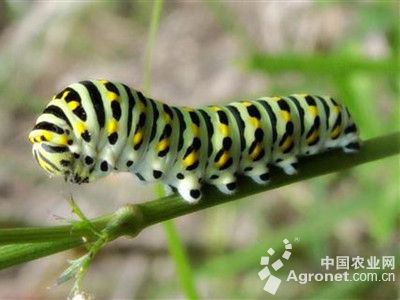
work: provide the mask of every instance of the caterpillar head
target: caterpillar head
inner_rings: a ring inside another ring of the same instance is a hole
[[[81,163],[74,151],[70,149],[74,147],[73,134],[68,124],[51,114],[49,108],[55,109],[50,103],[43,113],[36,122],[36,124],[29,135],[29,141],[33,144],[32,153],[41,168],[45,170],[50,176],[63,176],[66,181],[77,183],[84,183],[89,181],[88,176],[88,172],[83,168]]]

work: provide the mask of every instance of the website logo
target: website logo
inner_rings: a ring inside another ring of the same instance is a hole
[[[281,258],[276,259],[274,262],[270,263],[270,258],[275,254],[275,250],[272,248],[267,249],[268,256],[262,256],[261,258],[260,265],[265,266],[258,274],[259,277],[262,281],[267,280],[264,286],[264,290],[270,294],[275,295],[280,285],[282,280],[271,273],[270,265],[274,271],[280,270],[284,265],[282,259],[288,261],[291,255],[292,245],[288,239],[284,239],[283,242],[285,250],[281,256]]]
[[[371,256],[364,257],[359,255],[355,256],[342,255],[332,256],[325,256],[320,259],[320,264],[321,272],[312,267],[313,272],[300,272],[290,269],[285,279],[276,276],[276,272],[283,268],[292,255],[292,245],[287,238],[283,240],[284,251],[280,256],[274,259],[276,252],[272,247],[267,250],[267,255],[261,257],[260,264],[263,268],[258,273],[259,278],[265,282],[263,290],[273,295],[276,294],[282,282],[282,281],[293,282],[303,285],[315,282],[350,282],[354,281],[369,282],[396,282],[396,265],[395,261],[396,257],[393,255]],[[300,241],[296,237],[293,241]]]

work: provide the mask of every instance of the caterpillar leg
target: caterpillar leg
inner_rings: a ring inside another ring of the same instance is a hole
[[[303,147],[301,155],[307,156],[311,156],[317,154],[320,150],[319,146],[310,146],[306,145],[308,146]]]
[[[270,175],[269,168],[266,166],[260,165],[260,166],[252,168],[252,169],[244,173],[248,176],[255,182],[259,184],[268,184],[270,180]]]
[[[342,148],[345,153],[357,153],[360,149],[361,146],[359,141],[354,141],[356,142],[350,142],[347,144]]]
[[[164,191],[166,196],[169,196],[175,193],[176,192],[178,191],[171,185],[166,185],[168,184],[164,185]]]
[[[343,139],[343,144],[342,148],[345,153],[355,153],[359,151],[361,145],[357,134],[357,128],[354,123],[353,123],[346,128],[344,132],[345,135]]]
[[[176,188],[178,192],[184,200],[190,203],[196,203],[201,199],[202,195],[201,190],[201,186],[198,179],[196,177],[192,176],[186,176],[185,178],[180,180],[176,182]]]
[[[297,158],[293,156],[294,157],[288,157],[283,159],[278,162],[276,162],[276,165],[280,167],[287,175],[294,175],[298,173],[297,167],[298,163],[298,162]]]
[[[211,183],[214,185],[218,188],[218,190],[225,194],[232,194],[236,191],[237,187],[237,180],[235,176],[231,174],[227,173],[224,173],[220,175],[218,179],[215,180]]]

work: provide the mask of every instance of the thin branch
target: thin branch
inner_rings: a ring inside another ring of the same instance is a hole
[[[192,205],[182,200],[177,194],[140,204],[131,204],[124,207],[112,214],[91,220],[92,225],[100,230],[107,229],[111,240],[124,235],[136,236],[142,229],[158,223],[210,207],[284,186],[292,183],[343,170],[400,153],[400,131],[389,135],[366,140],[359,153],[351,155],[338,150],[328,152],[302,159],[299,164],[299,174],[294,176],[287,176],[280,171],[274,172],[271,182],[268,186],[257,185],[247,178],[241,178],[238,192],[231,196],[221,194],[214,188],[209,186],[205,187],[203,199],[199,203]],[[77,222],[77,224],[53,227],[0,229],[0,244],[15,244],[0,247],[0,269],[79,246],[85,243],[84,239],[89,242],[97,239],[92,229],[83,222]]]
[[[153,5],[152,14],[149,33],[148,36],[148,40],[147,44],[145,61],[144,68],[144,92],[149,94],[150,90],[151,74],[151,68],[153,55],[153,51],[155,42],[156,35],[159,27],[159,23],[163,5],[163,0],[156,0]]]
[[[171,219],[162,224],[163,226],[167,241],[170,254],[175,264],[176,273],[185,295],[187,299],[198,299],[190,264],[183,244],[182,243],[174,223]],[[153,5],[152,15],[151,19],[149,35],[148,36],[144,75],[144,91],[146,94],[150,94],[151,82],[151,70],[153,51],[155,45],[156,35],[158,30],[163,4],[163,0],[156,0]],[[160,183],[155,186],[155,193],[156,197],[165,197],[166,194],[163,186]]]
[[[183,201],[176,195],[154,200],[143,204],[139,204],[146,226],[150,225],[191,213],[227,202],[239,199],[284,186],[292,183],[343,170],[386,157],[400,153],[400,132],[395,133],[365,141],[360,152],[356,154],[346,154],[339,150],[332,151],[301,159],[299,165],[299,174],[292,176],[288,176],[280,171],[274,172],[271,179],[271,183],[265,186],[256,184],[248,178],[241,178],[238,191],[233,195],[230,196],[219,193],[215,188],[208,186],[204,189],[204,195],[201,201],[194,205],[189,204]]]

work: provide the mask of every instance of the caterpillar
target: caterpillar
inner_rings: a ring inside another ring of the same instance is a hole
[[[237,174],[248,176],[261,185],[270,181],[270,165],[278,166],[288,175],[296,174],[298,157],[312,155],[334,148],[341,148],[345,153],[357,152],[360,147],[357,128],[346,107],[329,97],[298,94],[285,97],[266,97],[220,105],[205,106],[197,109],[171,106],[144,96],[141,92],[120,83],[103,80],[90,80],[71,84],[53,97],[37,120],[28,138],[33,145],[33,155],[40,167],[50,174],[63,176],[66,181],[79,184],[91,182],[114,171],[132,173],[145,182],[161,181],[179,193],[185,201],[196,203],[202,197],[201,186],[206,183],[216,186],[222,193],[231,194],[237,189]]]

